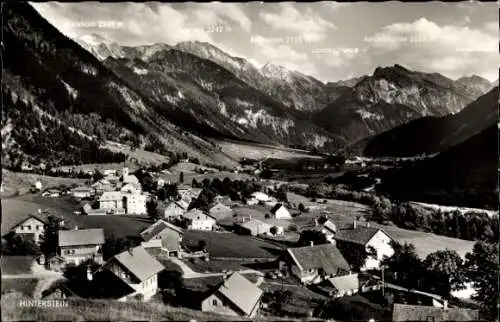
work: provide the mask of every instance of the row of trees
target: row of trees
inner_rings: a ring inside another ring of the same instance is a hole
[[[372,211],[371,219],[381,223],[387,223],[391,222],[399,227],[407,229],[424,231],[447,236],[454,238],[492,242],[499,240],[499,216],[488,217],[486,214],[480,213],[468,212],[463,214],[457,210],[450,214],[446,214],[440,210],[417,208],[413,206],[408,202],[393,202],[385,197],[366,192],[351,191],[341,188],[328,189],[326,185],[311,185],[305,190],[296,191],[310,197],[321,198],[330,198],[361,203],[370,206]]]
[[[471,298],[482,304],[486,312],[495,316],[499,299],[498,276],[499,243],[491,244],[479,242],[474,245],[473,252],[467,253],[464,261],[459,254],[451,250],[439,250],[428,255],[424,260],[420,260],[412,244],[394,244],[395,254],[382,262],[386,268],[385,275],[387,280],[410,289],[417,289],[431,292],[449,299],[451,291],[462,290],[467,282],[472,282],[477,292]]]

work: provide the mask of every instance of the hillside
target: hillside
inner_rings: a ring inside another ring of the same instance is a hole
[[[423,153],[430,154],[443,151],[452,146],[460,143],[489,127],[497,122],[498,110],[498,87],[496,87],[470,104],[457,114],[440,117],[426,117],[412,121],[383,133],[368,141],[364,150],[364,156],[375,157],[387,156],[404,157],[418,155]]]
[[[442,116],[460,111],[468,104],[478,97],[478,93],[463,85],[436,73],[431,74],[409,70],[397,64],[391,67],[376,68],[372,76],[364,77],[352,88],[322,110],[312,116],[313,121],[335,135],[341,136],[349,143],[354,143],[368,137],[373,136],[413,120],[426,116]]]
[[[2,127],[2,140],[4,156],[8,156],[13,151],[17,155],[13,158],[2,159],[4,165],[20,155],[31,162],[43,160],[63,164],[73,161],[63,155],[78,155],[79,151],[73,152],[62,142],[51,147],[46,144],[37,144],[42,151],[29,150],[30,143],[39,142],[35,139],[23,142],[33,130],[30,126],[42,131],[35,137],[44,140],[72,132],[72,139],[80,143],[70,145],[88,155],[86,162],[104,162],[96,151],[100,151],[98,142],[104,140],[113,140],[131,144],[138,142],[143,145],[149,143],[158,143],[161,152],[187,152],[191,155],[207,162],[216,159],[220,162],[231,164],[235,161],[218,152],[210,142],[184,131],[156,112],[155,103],[131,88],[93,56],[70,39],[66,37],[44,19],[28,3],[11,3],[2,7],[4,20],[3,28],[4,46],[2,90],[4,94],[9,93],[12,98],[14,109],[9,111],[3,110]],[[29,124],[18,115],[24,107],[15,105],[19,96],[26,107],[22,113],[33,115]],[[53,152],[62,152],[61,160],[45,160],[49,154],[57,159],[59,154]],[[15,122],[22,122],[12,131]]]
[[[388,171],[381,176],[382,182],[377,191],[388,194],[393,199],[425,202],[446,205],[493,209],[498,209],[498,137],[499,131],[496,123],[485,130],[469,139],[457,145],[452,147],[436,156],[414,165]]]

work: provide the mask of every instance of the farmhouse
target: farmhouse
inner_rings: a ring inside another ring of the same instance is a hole
[[[274,227],[271,225],[266,223],[259,220],[250,218],[247,220],[244,218],[242,222],[235,223],[236,228],[239,232],[244,234],[248,234],[252,236],[256,236],[262,234],[270,234],[271,227]]]
[[[140,234],[143,240],[141,244],[144,248],[160,248],[169,256],[179,256],[180,252],[183,233],[182,229],[163,220],[159,220],[143,231]]]
[[[116,176],[117,174],[117,170],[113,169],[106,169],[103,171],[103,175],[106,177],[109,176]]]
[[[271,213],[274,217],[276,219],[290,219],[292,218],[288,210],[280,203],[278,203],[271,209]]]
[[[219,202],[218,202],[209,209],[209,212],[212,217],[216,218],[216,220],[219,220],[230,217],[233,215],[233,210],[229,207]]]
[[[333,244],[313,245],[309,246],[296,248],[291,248],[287,249],[287,254],[289,255],[286,259],[286,265],[291,269],[291,273],[298,277],[303,283],[312,284],[318,283],[327,278],[345,275],[350,272],[350,266],[337,248]]]
[[[250,199],[258,200],[256,201],[258,202],[267,202],[272,201],[272,198],[268,195],[262,192],[258,191],[259,192],[255,192],[250,195]]]
[[[164,218],[170,221],[174,219],[174,218],[178,218],[187,211],[189,204],[183,200],[178,200],[180,201],[173,201],[169,203],[166,207],[164,211]]]
[[[348,252],[370,252],[370,250],[374,250],[376,254],[369,256],[366,261],[363,267],[361,267],[361,271],[380,268],[380,263],[384,257],[390,257],[394,254],[394,250],[392,244],[393,239],[383,230],[378,228],[370,227],[368,223],[363,226],[354,221],[352,228],[342,229],[338,230],[335,236],[337,246],[343,253]]]
[[[198,197],[202,191],[202,189],[198,188],[192,188],[188,186],[182,186],[178,187],[178,192],[181,197],[181,199],[190,204],[192,200],[198,198]]]
[[[76,198],[87,198],[93,196],[95,191],[93,188],[82,186],[83,187],[78,187],[71,190],[71,195]]]
[[[15,234],[21,235],[24,239],[28,239],[32,240],[36,243],[39,243],[40,237],[44,232],[44,226],[48,223],[46,219],[35,215],[30,215],[24,219],[20,222],[13,226],[11,229]]]
[[[345,296],[350,296],[358,293],[360,287],[360,283],[359,279],[358,274],[348,274],[350,275],[339,276],[327,279],[325,282],[329,284],[332,288],[332,295],[337,298]]]
[[[260,307],[260,303],[263,292],[260,288],[238,273],[236,272],[225,278],[224,281],[213,290],[209,296],[202,301],[201,308],[203,312],[211,312],[233,316],[247,317],[251,318],[255,317]]]
[[[189,211],[183,214],[182,218],[186,220],[187,224],[187,228],[193,230],[212,230],[216,223],[216,219],[211,216],[198,209],[194,208]]]
[[[88,259],[92,259],[98,263],[102,263],[102,246],[104,243],[104,234],[103,229],[79,229],[77,227],[73,230],[58,230],[58,255],[64,260],[66,264],[71,263],[78,265],[82,262]]]
[[[441,308],[430,306],[399,304],[394,304],[393,306],[392,321],[432,321],[436,322],[447,321],[479,321],[479,311],[477,310],[461,308],[449,308],[447,305]]]
[[[61,191],[57,189],[49,189],[45,191],[42,194],[43,197],[47,197],[54,198],[60,197],[61,193]]]
[[[148,300],[158,292],[158,273],[164,269],[164,266],[152,256],[142,247],[138,246],[139,247],[132,248],[114,256],[105,263],[97,272],[108,271],[120,279],[131,288],[135,291],[133,293],[128,295],[127,298],[130,298],[138,294],[142,294],[141,296],[144,300]],[[123,296],[121,299],[124,300]]]

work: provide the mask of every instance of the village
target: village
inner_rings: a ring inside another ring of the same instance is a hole
[[[338,213],[335,200],[308,198],[292,192],[290,186],[296,183],[260,178],[260,170],[239,168],[231,172],[197,168],[190,172],[175,174],[167,170],[155,172],[142,169],[131,172],[128,167],[91,171],[84,184],[46,188],[40,181],[34,181],[29,193],[48,204],[67,203],[74,210],[56,214],[42,207],[12,223],[1,243],[12,243],[19,249],[32,247],[40,250],[30,268],[48,281],[42,287],[38,284],[35,299],[62,299],[75,298],[154,302],[229,316],[249,318],[281,316],[295,318],[325,318],[341,304],[346,307],[356,307],[350,318],[368,317],[372,320],[416,320],[422,316],[460,320],[478,320],[478,311],[455,305],[446,297],[384,281],[385,262],[401,247],[388,230],[367,220],[363,216],[347,217]],[[218,174],[197,181],[199,174]],[[189,173],[193,174],[190,184],[185,183]]]

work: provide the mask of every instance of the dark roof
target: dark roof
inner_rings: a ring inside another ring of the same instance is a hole
[[[280,208],[283,206],[281,203],[277,203],[271,210],[271,213],[275,213]]]
[[[158,273],[164,269],[164,266],[146,251],[142,246],[139,246],[125,251],[112,257],[109,261],[115,260],[119,263],[126,269],[135,276],[141,281],[143,281]]]
[[[63,284],[65,288],[69,290],[72,293],[80,297],[86,298],[107,299],[119,299],[136,291],[120,278],[107,269],[94,274],[92,281],[69,281]]]
[[[324,244],[322,245],[308,246],[297,248],[292,248],[286,249],[295,262],[302,270],[315,269],[323,269],[326,274],[337,274],[339,270],[350,271],[350,266],[339,250],[332,244]]]
[[[90,245],[104,244],[104,232],[102,228],[97,228],[93,229],[88,229],[66,230],[58,230],[58,245],[61,246]]]
[[[159,220],[141,232],[140,234],[144,241],[149,241],[160,233],[164,231],[165,229],[169,229],[174,231],[178,233],[183,233],[182,229],[176,226],[162,220]]]
[[[379,230],[390,236],[381,229],[373,227],[370,227],[359,225],[355,228],[349,228],[338,230],[335,235],[335,239],[337,240],[349,242],[365,246],[371,239]]]
[[[430,306],[413,305],[401,304],[394,304],[392,320],[395,321],[428,321],[432,317],[434,322],[445,321],[475,321],[479,320],[479,311],[477,310],[460,308],[449,308],[446,310],[442,308]]]

